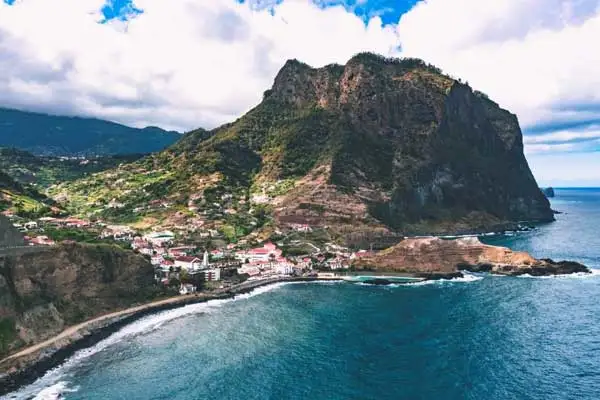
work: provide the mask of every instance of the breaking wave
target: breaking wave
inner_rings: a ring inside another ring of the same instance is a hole
[[[228,299],[210,300],[206,302],[189,305],[166,311],[162,311],[140,319],[122,328],[107,338],[88,348],[78,351],[61,365],[49,371],[35,382],[15,392],[0,398],[0,400],[23,400],[27,399],[44,400],[62,399],[64,394],[77,391],[77,388],[70,388],[68,378],[71,370],[84,360],[128,338],[155,331],[163,325],[176,319],[195,314],[204,314],[213,312],[227,303],[244,300],[267,293],[287,285],[306,282],[279,282],[257,288],[248,293],[240,294]]]
[[[436,285],[452,283],[469,283],[479,281],[483,279],[483,276],[476,275],[468,273],[463,272],[463,277],[449,279],[429,280],[419,282],[403,284],[402,286],[415,286]]]
[[[525,274],[523,275],[517,276],[518,278],[537,279],[584,279],[595,278],[600,276],[600,269],[590,269],[592,273],[579,273],[559,275],[543,276],[533,276],[529,274]]]

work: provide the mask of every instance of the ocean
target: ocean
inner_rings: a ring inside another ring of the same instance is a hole
[[[469,275],[461,279],[394,286],[374,286],[345,283],[298,283],[273,285],[233,299],[193,305],[149,316],[130,325],[95,346],[78,353],[39,380],[5,399],[220,399],[324,399],[475,399],[479,400],[510,399],[600,399],[600,272],[593,274],[546,278]],[[543,225],[532,231],[482,238],[485,242],[528,251],[538,257],[577,260],[600,270],[600,189],[558,189],[551,205],[560,212],[555,223]]]

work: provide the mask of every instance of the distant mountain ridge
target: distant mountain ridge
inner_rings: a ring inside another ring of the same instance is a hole
[[[166,131],[156,127],[149,127],[141,129],[129,127],[113,122],[92,118],[58,116],[12,109],[0,108],[0,147],[12,147],[28,151],[37,155],[66,156],[114,155],[141,153],[149,153],[159,151],[169,146],[182,137],[178,132]]]

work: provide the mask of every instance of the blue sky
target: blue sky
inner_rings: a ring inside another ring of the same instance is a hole
[[[297,58],[314,66],[344,62],[357,52],[368,50],[390,56],[420,57],[438,66],[451,75],[462,78],[517,115],[523,128],[526,155],[541,185],[600,185],[600,69],[600,52],[593,51],[600,36],[600,10],[597,0],[426,0],[107,0],[4,0],[0,4],[0,69],[0,105],[63,114],[96,116],[135,126],[156,125],[171,129],[186,130],[201,126],[210,128],[235,119],[257,103],[286,59]]]

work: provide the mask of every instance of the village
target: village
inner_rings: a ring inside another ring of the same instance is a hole
[[[93,222],[74,217],[60,218],[43,217],[36,220],[26,220],[10,215],[6,215],[13,221],[13,225],[25,235],[26,243],[30,246],[54,246],[62,242],[72,242],[76,241],[89,242],[112,243],[132,250],[147,257],[154,269],[156,284],[176,289],[181,295],[185,295],[207,290],[223,289],[243,282],[286,277],[326,277],[347,270],[354,259],[372,254],[369,250],[359,250],[355,251],[330,243],[319,246],[309,242],[304,242],[305,253],[289,250],[289,242],[285,243],[268,240],[258,243],[241,240],[236,243],[227,243],[216,229],[207,231],[206,239],[216,239],[190,244],[186,237],[168,230],[139,232],[126,225],[110,225],[97,221]],[[310,226],[303,224],[294,224],[287,227],[288,236],[298,233],[305,233],[313,230]],[[301,242],[297,240],[291,243]]]

